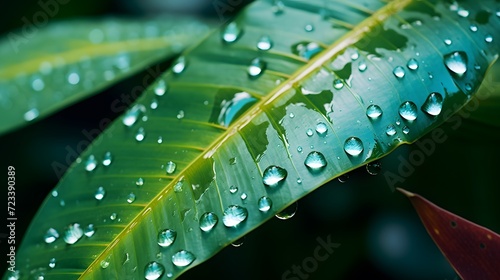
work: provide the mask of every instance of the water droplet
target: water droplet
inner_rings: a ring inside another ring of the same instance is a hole
[[[70,224],[65,230],[64,235],[64,241],[68,244],[73,244],[77,242],[83,235],[83,231],[78,223],[72,223],[74,224]]]
[[[144,179],[142,178],[138,178],[136,182],[136,185],[140,187],[141,186],[144,184]]]
[[[301,178],[297,178],[296,182],[298,183],[296,184],[302,184],[302,179]]]
[[[468,58],[466,53],[461,51],[457,51],[446,55],[444,57],[444,62],[448,70],[453,74],[458,76],[459,77],[463,76],[467,70],[467,66]]]
[[[51,193],[51,194],[53,197],[57,197],[58,195],[58,191],[57,190],[53,190]]]
[[[146,112],[146,108],[142,105],[140,104],[136,104],[126,112],[122,120],[123,124],[128,127],[130,127],[137,122],[138,119]]]
[[[90,172],[94,170],[97,166],[97,160],[96,160],[94,155],[89,155],[89,156],[85,163],[85,170],[86,170]]]
[[[398,66],[394,68],[393,73],[397,78],[403,78],[405,76],[405,72],[403,67],[399,66]]]
[[[348,181],[350,177],[349,174],[344,174],[342,175],[337,178],[340,183],[344,183]]]
[[[315,151],[311,151],[307,156],[304,162],[304,163],[310,171],[319,171],[323,169],[323,168],[327,166],[327,161],[323,154],[319,152]]]
[[[436,116],[440,114],[442,109],[443,103],[443,98],[440,93],[434,92],[430,94],[429,95],[424,103],[421,108],[424,112],[432,116]]]
[[[242,193],[240,197],[243,201],[244,200],[247,198],[247,194],[246,193]]]
[[[298,208],[298,204],[299,203],[295,202],[280,212],[275,215],[278,219],[285,220],[292,218],[296,213]]]
[[[177,193],[182,191],[183,189],[183,181],[181,180],[182,181],[178,181],[174,186],[174,191],[177,192]]]
[[[163,140],[162,136],[159,136],[157,140],[157,143],[160,144],[164,141]]]
[[[245,238],[245,236],[243,236],[243,237],[231,243],[232,246],[235,247],[239,247],[243,245]]]
[[[109,151],[105,153],[103,159],[102,164],[105,166],[109,166],[111,164],[112,160],[112,156],[110,152]]]
[[[167,247],[173,244],[177,236],[177,232],[174,230],[168,229],[164,229],[158,233],[158,238],[157,242],[159,246],[163,247]]]
[[[268,36],[262,36],[259,40],[257,44],[257,47],[259,50],[266,51],[272,48],[273,44],[273,43],[270,37]]]
[[[295,117],[294,113],[290,113],[289,116],[290,118],[294,118]]]
[[[359,52],[356,50],[354,50],[351,54],[351,55],[350,57],[352,61],[354,61],[358,59],[359,57]]]
[[[106,260],[102,260],[100,263],[100,267],[104,269],[107,269],[105,268],[109,267],[110,262],[109,261],[108,259],[104,259]]]
[[[92,237],[93,236],[95,232],[95,228],[93,224],[89,224],[85,229],[84,232],[85,236],[90,237]]]
[[[166,164],[166,173],[169,174],[173,174],[175,172],[176,168],[176,163],[172,162],[173,161],[168,161]]]
[[[469,16],[470,12],[467,10],[461,7],[459,9],[458,7],[457,14],[460,16],[465,18]]]
[[[445,39],[444,41],[445,45],[449,46],[450,44],[451,46],[452,42],[450,39]]]
[[[338,90],[342,89],[344,86],[344,84],[341,79],[335,79],[333,82],[333,87]]]
[[[319,122],[316,126],[316,132],[317,132],[319,136],[325,136],[328,130],[328,128],[326,124],[322,122]]]
[[[254,78],[255,78],[261,75],[265,70],[267,66],[266,62],[262,60],[259,58],[254,58],[251,62],[247,70],[249,77]]]
[[[235,186],[233,185],[231,186],[230,186],[229,190],[231,194],[233,194],[237,192],[238,190],[239,189]]]
[[[291,49],[293,54],[297,55],[307,60],[311,59],[313,57],[325,49],[318,44],[319,43],[313,42],[299,42],[301,43],[294,44]]]
[[[417,107],[414,102],[408,101],[406,101],[402,103],[399,108],[399,114],[402,118],[407,120],[410,121],[414,121],[417,117]]]
[[[375,119],[381,116],[383,112],[380,106],[372,104],[367,107],[366,114],[370,119]]]
[[[104,197],[106,193],[105,189],[101,186],[99,186],[94,195],[95,199],[99,201],[101,201]]]
[[[314,133],[312,129],[308,129],[306,132],[306,135],[310,137],[313,136]]]
[[[140,127],[137,132],[135,136],[136,141],[140,142],[144,140],[145,136],[145,131],[143,127]]]
[[[29,110],[24,114],[24,120],[29,122],[35,119],[39,116],[39,112],[37,108],[33,108]]]
[[[130,193],[127,197],[127,202],[130,204],[134,202],[136,198],[136,195],[134,193]]]
[[[237,226],[244,221],[245,221],[248,215],[248,212],[246,208],[236,205],[229,205],[225,210],[223,214],[223,222],[226,227],[235,227]]]
[[[180,110],[177,115],[178,116],[176,116],[178,120],[179,118],[179,120],[184,118],[185,114],[183,110]]]
[[[195,258],[194,254],[188,251],[184,250],[180,250],[172,256],[172,262],[175,266],[180,267],[184,267],[190,265],[195,259]]]
[[[154,110],[158,108],[158,101],[154,98],[153,98],[150,104],[150,108]]]
[[[371,175],[377,175],[379,174],[381,170],[381,166],[380,162],[376,161],[375,161],[367,164],[366,167],[367,172]]]
[[[59,239],[59,234],[55,229],[51,228],[49,228],[44,236],[44,241],[48,244],[53,243],[58,237]]]
[[[55,258],[51,258],[49,262],[49,266],[50,268],[54,268],[56,265],[56,260]]]
[[[281,15],[284,11],[285,6],[283,2],[279,0],[277,2],[276,0],[272,8],[274,14],[277,15]]]
[[[364,148],[363,145],[362,141],[359,138],[355,137],[351,137],[347,139],[344,144],[344,149],[347,154],[353,156],[357,156],[361,154]]]
[[[79,83],[80,79],[80,77],[77,73],[73,72],[68,75],[67,79],[70,84],[75,85]]]
[[[218,218],[217,215],[211,212],[206,212],[208,213],[205,213],[201,216],[199,224],[201,230],[205,232],[207,232],[211,230],[215,227],[218,222]]]
[[[363,72],[367,70],[367,65],[365,61],[360,61],[358,65],[358,70],[361,72]]]
[[[32,81],[32,86],[33,90],[38,91],[42,91],[45,87],[45,85],[42,79],[41,78],[37,78]]]
[[[485,36],[485,42],[490,43],[493,41],[493,36],[489,34]]]
[[[302,153],[303,149],[301,146],[298,146],[297,148],[297,152]]]
[[[477,25],[473,24],[472,23],[469,27],[472,32],[477,32],[478,28]]]
[[[312,24],[309,24],[305,25],[304,29],[306,32],[310,32],[314,31],[314,26]]]
[[[414,58],[410,59],[407,63],[407,67],[411,70],[417,70],[419,66],[418,61],[415,59]]]
[[[404,134],[408,134],[410,131],[409,127],[408,126],[404,126],[402,129],[402,131]]]
[[[235,165],[236,163],[236,157],[233,157],[229,159],[229,164],[231,165]]]
[[[386,133],[388,136],[392,136],[396,134],[397,133],[396,129],[394,125],[391,124],[387,126],[386,129]]]
[[[113,213],[110,215],[110,219],[113,221],[116,220],[117,216],[117,213]]]
[[[262,196],[258,201],[258,207],[259,211],[264,212],[266,212],[270,210],[272,206],[272,201],[269,197],[265,196]]]
[[[187,62],[185,57],[183,56],[181,56],[177,58],[173,64],[172,68],[172,72],[176,74],[179,74],[183,72],[186,68]]]
[[[165,81],[166,80],[160,79],[154,87],[154,93],[158,96],[163,96],[165,93],[167,89],[167,85]]]
[[[222,39],[224,43],[233,43],[237,41],[241,36],[243,32],[243,29],[234,21],[230,23],[223,29],[222,34]]]
[[[154,261],[152,261],[145,266],[144,275],[145,279],[150,280],[155,280],[161,278],[165,271],[165,269],[163,265]]]
[[[272,165],[271,165],[264,170],[262,179],[265,186],[272,187],[276,187],[282,184],[286,178],[287,176],[287,171],[283,168],[278,166]]]

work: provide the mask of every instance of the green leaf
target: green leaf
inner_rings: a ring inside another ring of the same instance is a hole
[[[104,132],[69,170],[35,217],[18,253],[20,273],[25,278],[41,273],[52,279],[84,278],[89,279],[142,279],[150,269],[159,268],[164,277],[175,277],[205,260],[275,215],[292,203],[333,178],[388,154],[399,145],[412,142],[441,124],[464,105],[479,86],[489,65],[497,57],[498,45],[487,41],[500,37],[500,20],[493,12],[498,8],[493,1],[482,1],[473,5],[430,1],[318,1],[284,1],[284,9],[264,1],[253,3],[220,32],[215,32],[197,46],[184,53],[164,76],[149,88],[131,109]],[[200,229],[200,220],[208,211],[218,217],[216,225],[207,232]],[[176,240],[169,246],[158,246],[158,233],[171,234],[168,229],[176,231]],[[269,211],[259,211],[259,200],[266,195],[273,202]],[[44,238],[51,227],[61,236],[47,245]],[[95,229],[94,236],[77,238],[90,223]],[[180,256],[191,256],[194,260],[185,266],[177,266]],[[51,258],[57,260],[54,269],[47,267]],[[471,23],[479,26],[477,31],[470,30]],[[486,22],[481,16],[489,13]],[[390,183],[397,185],[397,176]],[[239,190],[232,194],[231,186]],[[262,50],[256,49],[260,40]]]
[[[56,23],[40,29],[34,26],[22,28],[8,33],[0,42],[0,106],[4,117],[0,125],[0,134],[43,117],[85,98],[120,80],[141,70],[153,63],[179,53],[187,46],[205,35],[210,30],[206,24],[192,19],[179,19],[162,17],[146,20],[115,19],[89,20],[76,20]],[[143,88],[153,81],[156,76],[150,75],[143,82]]]

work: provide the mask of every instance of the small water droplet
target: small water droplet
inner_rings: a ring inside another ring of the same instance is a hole
[[[381,166],[380,162],[376,161],[375,161],[367,164],[366,167],[367,172],[371,175],[377,175],[379,174],[381,170]]]
[[[235,227],[242,223],[244,221],[245,221],[248,215],[248,212],[246,208],[236,205],[229,205],[225,210],[223,214],[223,222],[226,227]]]
[[[110,219],[113,221],[116,220],[117,216],[117,213],[113,213],[110,215]]]
[[[70,224],[65,230],[64,234],[64,238],[63,238],[66,243],[71,245],[72,244],[76,243],[83,235],[83,231],[78,223],[72,223],[74,224]]]
[[[472,23],[469,27],[472,32],[477,32],[478,28],[477,25],[473,24]]]
[[[158,108],[158,103],[157,99],[153,98],[150,104],[150,108],[154,110]]]
[[[489,34],[485,36],[485,42],[489,43],[493,42],[493,36]]]
[[[287,176],[287,171],[283,168],[278,166],[272,165],[271,165],[264,170],[262,179],[265,186],[270,187],[276,187],[282,184],[286,178]]]
[[[112,161],[112,157],[111,152],[109,152],[109,151],[105,153],[103,159],[102,163],[104,166],[108,166],[110,165]]]
[[[314,26],[312,24],[309,24],[305,25],[304,29],[306,32],[310,32],[314,31]]]
[[[183,56],[179,56],[181,57],[177,58],[173,64],[172,68],[172,72],[176,74],[180,74],[186,69],[187,63],[186,58]]]
[[[95,199],[99,201],[101,201],[104,197],[106,193],[105,189],[101,186],[99,186],[94,195]]]
[[[322,122],[319,122],[316,126],[316,132],[317,132],[319,136],[325,136],[327,134],[328,128],[326,124]]]
[[[137,122],[138,119],[146,112],[146,108],[142,105],[140,104],[136,104],[126,112],[122,120],[123,124],[128,127],[130,127]]]
[[[56,265],[56,260],[55,258],[51,258],[49,262],[49,266],[50,268],[54,268]]]
[[[405,72],[403,67],[399,66],[398,66],[394,68],[393,73],[396,77],[401,79],[402,78],[405,76]]]
[[[68,82],[72,85],[74,85],[78,84],[80,80],[80,75],[79,77],[78,73],[73,72],[71,73],[67,76],[67,78]]]
[[[238,187],[237,187],[233,185],[231,185],[229,189],[230,193],[233,194],[237,192],[238,191]]]
[[[306,132],[306,135],[310,137],[313,136],[314,133],[312,129],[308,129]]]
[[[97,160],[96,160],[94,155],[89,155],[85,163],[85,170],[89,172],[94,171],[97,166]]]
[[[92,237],[93,236],[95,232],[95,228],[93,224],[89,224],[84,230],[84,235],[88,237]]]
[[[267,63],[259,58],[254,58],[251,62],[247,70],[249,77],[254,78],[255,78],[261,75],[265,70],[267,66]]]
[[[178,193],[182,191],[183,189],[183,181],[181,180],[182,181],[178,181],[174,186],[174,192],[177,192]]]
[[[257,44],[257,47],[259,50],[266,51],[272,48],[273,44],[273,43],[270,37],[265,35],[260,38]]]
[[[273,4],[272,10],[275,15],[279,15],[283,14],[285,6],[283,2],[279,0],[277,1],[275,1],[274,6]]]
[[[386,129],[386,133],[388,136],[392,136],[396,134],[397,133],[396,129],[394,125],[391,124],[387,126]]]
[[[350,57],[352,61],[354,61],[358,59],[359,57],[359,52],[356,50],[354,50],[351,54],[351,55]]]
[[[184,267],[190,265],[195,259],[195,255],[192,253],[188,251],[184,250],[180,250],[172,256],[172,262],[175,266],[180,267]]]
[[[199,224],[201,230],[205,232],[207,232],[211,230],[215,227],[218,222],[218,218],[217,215],[211,212],[206,212],[201,216]]]
[[[232,246],[235,247],[239,247],[243,245],[245,238],[245,236],[243,236],[243,237],[231,243]]]
[[[295,117],[294,113],[290,113],[289,116],[290,118],[294,118]]]
[[[233,43],[237,41],[241,36],[243,32],[243,29],[234,21],[230,23],[223,29],[222,34],[222,39],[224,43]]]
[[[275,215],[278,219],[285,220],[292,218],[296,213],[298,208],[298,204],[299,203],[295,202],[280,212]]]
[[[411,70],[417,70],[419,66],[418,61],[415,59],[414,58],[410,59],[407,63],[407,67]]]
[[[443,98],[440,93],[434,92],[430,94],[429,95],[424,103],[421,108],[424,112],[432,116],[436,116],[440,114],[442,109],[443,103]]]
[[[231,165],[235,165],[236,163],[236,157],[233,157],[229,159],[229,164]]]
[[[45,88],[45,84],[41,78],[37,78],[33,80],[31,85],[32,85],[33,90],[37,91],[41,91]]]
[[[367,106],[366,115],[371,119],[375,119],[381,116],[383,112],[380,106],[374,104]]]
[[[184,118],[185,114],[183,110],[180,110],[177,115],[178,116],[176,116],[178,120],[179,118],[179,120]]]
[[[58,195],[58,191],[57,190],[53,190],[51,193],[51,194],[53,197],[57,197]]]
[[[301,178],[297,178],[296,182],[298,183],[296,184],[302,184],[302,179]]]
[[[412,102],[410,101],[406,101],[402,103],[399,108],[399,115],[404,119],[409,121],[413,121],[416,120],[417,116],[417,106]]]
[[[258,201],[258,207],[259,211],[264,212],[266,212],[271,209],[272,205],[272,201],[269,197],[265,196],[262,196]]]
[[[301,146],[298,146],[297,148],[297,152],[302,153],[303,149]]]
[[[363,151],[364,147],[362,142],[359,138],[355,137],[351,137],[347,139],[344,144],[344,150],[348,155],[352,156],[356,156],[360,155]]]
[[[242,193],[240,197],[242,200],[246,200],[247,198],[247,194],[246,193]]]
[[[165,271],[165,269],[163,265],[154,261],[152,261],[145,266],[144,275],[145,279],[150,280],[156,280],[160,278],[161,278]]]
[[[313,57],[325,49],[318,44],[319,43],[313,42],[299,42],[301,43],[294,44],[291,49],[292,53],[301,57],[307,60],[311,59]]]
[[[134,202],[136,198],[136,195],[134,193],[130,193],[127,197],[127,202],[130,204]]]
[[[445,39],[444,41],[445,45],[450,46],[452,43],[453,42],[449,39]]]
[[[140,127],[136,133],[135,137],[136,141],[140,142],[144,140],[145,136],[145,131],[143,127]]]
[[[33,108],[29,110],[24,114],[24,120],[29,122],[35,119],[39,116],[39,112],[37,108]]]
[[[142,178],[138,178],[136,182],[136,185],[140,187],[141,186],[144,184],[144,179]]]
[[[162,144],[163,140],[162,136],[159,136],[157,140],[158,145],[159,144]]]
[[[325,167],[327,166],[327,161],[323,154],[319,152],[315,151],[311,151],[307,156],[304,162],[307,168],[311,171],[320,171]]]
[[[468,58],[466,53],[461,51],[457,51],[452,53],[451,53],[444,56],[444,62],[448,70],[453,74],[459,77],[463,76],[467,70],[467,66]]]
[[[55,229],[51,228],[49,228],[44,236],[44,241],[48,244],[52,243],[59,238],[59,234]]]
[[[365,61],[360,61],[358,65],[358,70],[361,72],[363,72],[367,70],[367,65]]]
[[[173,161],[168,161],[166,164],[166,173],[169,174],[173,174],[175,172],[176,168],[176,163],[172,162]]]
[[[402,129],[402,131],[404,134],[408,134],[410,131],[409,127],[408,126],[404,126]]]
[[[464,18],[468,17],[470,13],[469,11],[461,7],[459,9],[458,7],[457,14],[460,16]]]
[[[344,86],[344,84],[341,79],[335,79],[333,82],[333,87],[338,90],[342,89]]]
[[[340,183],[344,183],[348,181],[350,177],[349,174],[344,174],[342,175],[337,178]]]
[[[167,89],[167,85],[165,81],[166,80],[160,79],[154,87],[154,93],[158,96],[163,96],[165,93]]]
[[[163,247],[167,247],[173,244],[177,236],[177,232],[174,230],[169,229],[165,229],[161,231],[158,234],[157,242],[159,246]]]

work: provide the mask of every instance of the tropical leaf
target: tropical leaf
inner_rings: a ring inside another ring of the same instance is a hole
[[[0,134],[9,130],[45,116],[85,98],[155,62],[177,54],[190,44],[207,34],[209,30],[208,24],[195,20],[162,17],[147,20],[113,19],[91,20],[78,20],[59,22],[40,29],[34,26],[28,26],[8,33],[0,42],[0,108],[5,114],[0,124]],[[159,73],[152,73],[143,81],[142,90],[154,80]]]
[[[443,122],[466,103],[479,86],[489,65],[496,57],[499,47],[490,40],[499,36],[499,18],[492,14],[498,8],[493,1],[470,4],[427,1],[317,1],[255,2],[232,22],[183,54],[173,65],[171,70],[149,88],[131,109],[100,136],[78,159],[45,202],[33,221],[18,253],[21,278],[43,274],[52,279],[84,278],[89,279],[156,279],[162,276],[175,277],[206,259],[269,219],[295,201],[331,179],[383,156],[405,143],[411,143]],[[48,266],[53,258],[53,269]]]

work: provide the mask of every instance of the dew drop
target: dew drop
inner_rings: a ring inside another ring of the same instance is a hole
[[[312,129],[308,129],[306,132],[306,135],[310,137],[313,136],[314,133]]]
[[[271,165],[264,170],[262,179],[265,186],[270,187],[277,187],[281,185],[283,183],[287,176],[287,171],[283,168],[278,166],[272,165]]]
[[[477,25],[473,24],[469,26],[469,29],[473,32],[477,32],[478,28]]]
[[[157,242],[159,246],[163,247],[167,247],[173,244],[177,236],[177,232],[173,230],[169,229],[164,229],[158,233]]]
[[[265,70],[267,66],[266,62],[262,60],[259,58],[254,58],[251,62],[247,70],[248,76],[251,78],[255,78],[261,75]]]
[[[398,66],[394,68],[393,73],[396,77],[401,79],[402,78],[405,76],[405,72],[403,67],[399,66]]]
[[[318,44],[319,43],[313,42],[299,42],[301,43],[294,44],[291,49],[292,53],[301,57],[307,60],[311,59],[313,57],[325,49]]]
[[[319,136],[325,136],[327,134],[328,128],[326,124],[322,122],[319,122],[316,126],[316,132],[317,132]]]
[[[247,194],[246,193],[242,193],[240,197],[242,200],[246,200],[247,196]]]
[[[243,245],[244,243],[245,238],[243,235],[243,237],[231,243],[232,246],[235,247],[239,247]]]
[[[272,8],[273,12],[275,15],[279,15],[283,14],[285,6],[283,2],[279,0],[277,2],[276,0]]]
[[[371,162],[366,165],[366,169],[369,174],[374,176],[379,174],[381,170],[381,166],[380,162],[376,161],[372,162]]]
[[[396,129],[394,125],[391,124],[387,126],[386,129],[386,133],[388,136],[392,136],[396,134],[397,133]]]
[[[94,171],[97,166],[97,160],[96,160],[94,155],[90,155],[87,159],[85,163],[85,170],[89,172]]]
[[[487,35],[486,36],[484,40],[485,40],[485,42],[489,43],[493,42],[493,36],[489,34]]]
[[[340,183],[344,183],[348,181],[350,177],[349,174],[344,174],[342,175],[337,178]]]
[[[175,266],[180,267],[184,267],[190,265],[195,259],[195,255],[192,253],[188,251],[184,250],[180,250],[172,256],[172,262]]]
[[[233,157],[229,159],[229,164],[231,165],[235,165],[237,161],[236,162],[236,157]]]
[[[352,156],[356,156],[360,155],[363,151],[364,147],[362,142],[359,138],[355,137],[351,137],[347,139],[344,144],[344,150],[348,155]]]
[[[295,202],[280,212],[275,215],[278,219],[285,220],[292,218],[296,213],[298,208],[298,204],[299,203]]]
[[[140,104],[136,104],[126,112],[122,120],[123,124],[128,127],[130,127],[135,124],[140,117],[146,112],[146,108],[142,105]]]
[[[350,57],[352,61],[354,61],[358,59],[359,57],[359,52],[356,50],[355,49],[353,53],[352,53]]]
[[[53,228],[49,228],[44,236],[44,239],[45,243],[49,244],[52,243],[59,238],[59,233]]]
[[[166,173],[169,174],[173,174],[175,172],[176,168],[176,163],[172,162],[173,161],[168,161],[166,164]]]
[[[269,197],[265,196],[262,196],[258,201],[258,207],[259,211],[264,212],[266,212],[270,210],[272,206],[272,201]]]
[[[211,212],[206,212],[201,216],[199,224],[201,230],[205,232],[207,232],[211,230],[215,227],[218,222],[218,218],[217,215]]]
[[[257,47],[259,50],[266,51],[272,48],[273,44],[273,43],[270,37],[266,35],[260,38],[257,44]]]
[[[367,107],[366,114],[370,119],[376,119],[381,116],[383,112],[380,106],[372,104]]]
[[[96,191],[94,195],[94,196],[96,200],[101,201],[104,197],[106,193],[105,189],[101,186],[96,190]]]
[[[172,72],[176,74],[180,74],[186,69],[187,63],[186,58],[183,56],[179,56],[181,57],[177,58],[173,64],[172,68]]]
[[[444,57],[444,62],[448,70],[453,74],[459,77],[463,76],[467,70],[467,66],[468,58],[466,53],[461,51],[457,51],[446,55]]]
[[[112,162],[112,158],[111,151],[110,153],[109,151],[105,153],[103,159],[102,164],[105,166],[109,166]]]
[[[136,185],[139,187],[143,185],[144,183],[144,179],[142,178],[138,178],[136,182]]]
[[[165,81],[165,80],[162,79],[158,81],[154,88],[154,93],[158,96],[163,96],[165,93],[167,89],[167,85]]]
[[[143,127],[140,127],[136,133],[135,137],[136,141],[140,142],[144,140],[145,136],[145,131]]]
[[[103,269],[105,269],[109,267],[110,263],[108,259],[104,259],[106,260],[102,260],[100,263],[100,267]]]
[[[159,136],[157,140],[158,145],[159,144],[162,144],[163,142],[163,137],[161,136]]]
[[[297,148],[297,152],[302,153],[303,149],[301,146],[298,146]]]
[[[57,197],[58,195],[58,191],[57,190],[53,190],[51,193],[51,194],[53,197]]]
[[[183,110],[180,110],[177,115],[178,116],[176,116],[178,120],[179,118],[179,120],[184,118],[185,114]]]
[[[429,95],[424,103],[421,108],[424,112],[432,116],[436,116],[440,114],[442,109],[443,103],[443,98],[440,93],[434,92],[430,94]]]
[[[417,70],[419,66],[418,61],[415,59],[414,58],[410,59],[407,63],[407,67],[411,70]]]
[[[402,129],[402,131],[404,134],[408,134],[410,131],[409,127],[408,126],[404,126]]]
[[[110,215],[110,219],[114,221],[114,219],[115,221],[117,217],[117,213],[113,213]]]
[[[248,215],[248,212],[246,208],[236,205],[229,205],[225,210],[223,214],[223,219],[222,217],[223,222],[226,227],[235,227],[242,223],[244,221],[245,221]]]
[[[327,166],[327,161],[323,154],[322,153],[315,151],[311,151],[307,156],[304,162],[307,168],[311,171],[319,171],[323,169],[323,168]]]
[[[233,194],[237,192],[238,191],[238,187],[237,187],[233,185],[231,185],[229,189],[230,193]]]
[[[304,29],[306,32],[310,32],[314,31],[314,26],[312,24],[309,24],[305,25]]]
[[[174,192],[177,192],[178,193],[182,191],[183,189],[183,181],[181,180],[182,181],[178,181],[174,186]]]
[[[67,78],[68,82],[72,85],[77,85],[79,82],[80,81],[80,77],[77,73],[73,72],[69,74]]]
[[[89,224],[84,230],[84,235],[88,237],[92,237],[95,233],[95,228],[93,224]]]
[[[417,116],[417,106],[412,102],[410,101],[406,101],[402,103],[399,108],[399,115],[404,119],[409,121],[413,121],[416,120]]]
[[[367,65],[365,61],[360,61],[359,65],[358,66],[358,70],[361,72],[363,72],[367,70]]]
[[[452,43],[453,42],[449,39],[445,39],[444,41],[445,45],[450,46]]]
[[[459,9],[458,7],[457,14],[460,16],[464,18],[468,17],[470,13],[469,11],[460,7]]]
[[[71,245],[72,244],[76,243],[83,235],[83,231],[78,223],[72,223],[74,224],[70,224],[65,230],[64,234],[64,238],[63,238],[66,243]]]
[[[224,43],[233,43],[237,41],[241,36],[243,32],[243,29],[234,21],[230,23],[223,29],[222,34],[222,39]]]
[[[295,114],[294,113],[290,113],[289,116],[290,118],[294,118],[295,116]]]
[[[134,202],[136,198],[136,195],[134,193],[130,193],[127,197],[127,202],[130,204]]]
[[[333,87],[338,90],[342,89],[344,86],[344,84],[341,79],[335,79],[333,82]]]
[[[154,98],[153,98],[150,104],[150,108],[154,110],[158,108],[158,101]]]
[[[33,108],[24,113],[24,120],[29,122],[35,119],[39,116],[39,110],[37,108]]]
[[[45,84],[41,78],[37,78],[33,80],[31,85],[32,85],[33,90],[37,91],[41,91],[45,88]]]
[[[161,278],[165,271],[165,269],[163,265],[154,261],[152,261],[145,266],[144,275],[145,279],[150,280],[155,280]]]
[[[56,260],[55,258],[51,258],[49,262],[49,266],[50,268],[54,268],[56,265]]]

